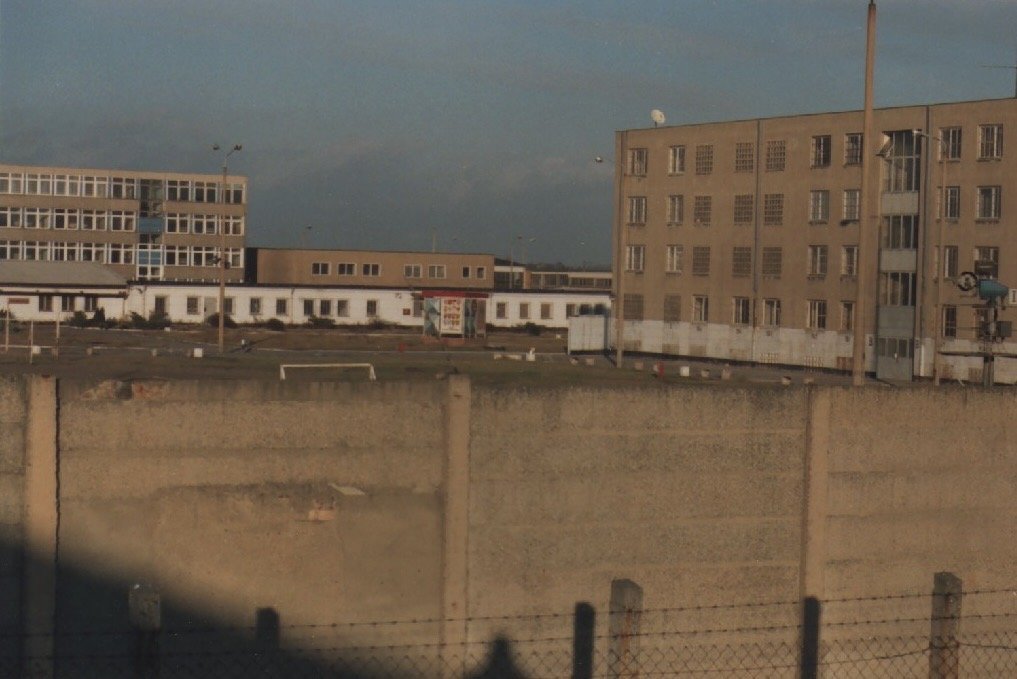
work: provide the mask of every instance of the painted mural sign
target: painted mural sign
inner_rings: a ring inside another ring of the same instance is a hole
[[[441,310],[441,334],[448,334],[461,335],[463,332],[463,302],[462,298],[447,297],[442,299]]]

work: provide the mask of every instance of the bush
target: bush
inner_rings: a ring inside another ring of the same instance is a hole
[[[335,322],[332,318],[312,316],[307,320],[307,326],[313,328],[335,328]]]
[[[147,328],[152,329],[162,329],[170,326],[171,324],[168,315],[164,312],[153,311],[149,316],[146,323]]]
[[[79,310],[74,312],[71,318],[68,322],[68,325],[79,328],[85,327],[89,325],[88,319],[85,313]]]
[[[110,323],[106,319],[105,313],[103,308],[97,307],[93,314],[92,318],[85,323],[88,326],[103,328],[109,327]]]
[[[542,330],[541,326],[538,325],[532,322],[528,322],[524,324],[523,328],[526,333],[532,336],[539,336]]]
[[[265,323],[265,327],[270,330],[277,331],[284,331],[286,328],[285,324],[278,318],[271,318]]]
[[[206,323],[213,327],[218,327],[219,319],[219,313],[214,313],[206,318]],[[236,322],[227,314],[224,319],[224,327],[232,329],[238,327]]]

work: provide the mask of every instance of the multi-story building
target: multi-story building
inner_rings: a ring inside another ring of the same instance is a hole
[[[977,348],[976,330],[985,313],[976,299],[953,284],[958,274],[969,269],[1017,286],[1017,145],[1004,146],[1004,132],[1017,130],[1017,98],[880,109],[874,112],[875,141],[870,158],[862,158],[862,111],[830,113],[621,131],[617,133],[614,231],[616,288],[622,290],[624,348],[645,352],[846,369],[851,367],[853,323],[865,324],[867,369],[883,377],[904,379],[931,374],[935,351]],[[856,319],[860,223],[871,229],[870,280],[863,318]],[[943,371],[967,378],[976,361],[946,356]],[[864,207],[861,202],[862,162],[870,162],[874,179]],[[942,226],[943,255],[937,251]]]
[[[220,276],[219,252],[225,236],[228,281],[243,281],[243,258],[247,197],[247,178],[228,175],[224,189],[222,175],[26,166],[0,164],[0,259],[36,261],[89,261],[101,263],[130,280],[217,281]]]
[[[489,290],[493,288],[494,256],[485,254],[396,251],[334,250],[272,248],[248,248],[246,269],[249,282],[271,285],[314,285],[340,287],[410,288],[416,289],[439,288]]]

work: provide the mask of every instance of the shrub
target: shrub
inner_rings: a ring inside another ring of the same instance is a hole
[[[150,329],[162,329],[170,326],[171,324],[168,316],[165,312],[153,311],[149,316],[146,323],[146,327]]]
[[[79,310],[74,312],[71,318],[68,322],[68,325],[79,328],[85,327],[89,325],[88,319],[85,313]]]
[[[332,318],[312,316],[307,321],[308,327],[315,328],[335,328],[335,322]]]
[[[218,327],[219,319],[217,311],[206,318],[206,322],[209,326]],[[230,315],[226,315],[224,319],[224,327],[232,329],[238,327],[236,322],[232,319]]]
[[[524,324],[523,328],[526,333],[532,336],[539,336],[542,330],[541,326],[538,325],[532,322],[528,322]]]
[[[269,318],[265,324],[265,327],[270,330],[277,331],[284,331],[286,328],[285,324],[278,318]]]
[[[85,325],[95,327],[104,328],[109,327],[105,314],[104,309],[100,307],[97,307],[93,314],[92,318],[87,321]]]

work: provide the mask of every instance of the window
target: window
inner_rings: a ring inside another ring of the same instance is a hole
[[[684,208],[682,195],[668,195],[667,223],[670,225],[682,225]]]
[[[944,215],[947,220],[954,221],[958,220],[960,216],[960,186],[946,186],[946,192],[945,213]]]
[[[732,253],[732,275],[735,277],[747,277],[751,275],[752,269],[752,248],[747,246],[734,246]]]
[[[831,135],[821,135],[819,136],[813,136],[811,140],[811,168],[824,168],[829,166],[831,162]]]
[[[478,266],[475,271],[475,275],[476,279],[481,280],[486,279],[486,267]]]
[[[764,225],[771,226],[782,225],[784,194],[764,194]]]
[[[746,297],[734,297],[732,300],[732,322],[736,325],[747,325],[751,323],[751,310],[750,299]]]
[[[644,269],[645,253],[645,245],[631,245],[626,247],[626,271],[635,272],[642,272]]]
[[[711,174],[713,169],[713,145],[696,145],[696,175],[702,175]]]
[[[329,263],[325,262],[314,262],[312,264],[311,271],[312,275],[328,275],[330,271],[330,267]]]
[[[404,278],[422,278],[422,265],[418,264],[408,264],[404,266]]]
[[[754,169],[754,144],[750,142],[738,142],[735,148],[735,172],[752,172]]]
[[[540,318],[543,320],[547,320],[551,319],[552,315],[552,305],[549,303],[541,303],[540,308]]]
[[[465,279],[471,278],[470,277],[470,267],[468,266],[463,266],[461,269],[461,277]]]
[[[507,319],[507,303],[503,302],[497,302],[495,312],[497,319]]]
[[[647,172],[647,164],[648,152],[646,148],[634,148],[629,150],[628,157],[628,174],[636,176],[645,176]]]
[[[38,296],[38,310],[41,312],[51,312],[53,309],[53,295],[44,294]]]
[[[982,277],[998,278],[999,252],[999,247],[993,246],[976,246],[974,249],[974,264],[975,274]]]
[[[840,321],[840,328],[841,332],[852,332],[854,325],[854,313],[855,305],[853,301],[842,301],[840,305],[841,316]]]
[[[666,265],[665,269],[666,273],[677,274],[682,274],[683,245],[672,244],[667,246],[666,251]]]
[[[886,337],[881,337],[876,340],[876,355],[897,359],[909,359],[913,358],[913,340],[908,338]]]
[[[200,311],[199,302],[199,297],[191,296],[186,297],[186,314],[192,316],[199,315]]]
[[[83,297],[83,310],[87,312],[93,312],[97,311],[98,307],[98,297],[94,295],[87,295]]]
[[[761,272],[764,277],[773,278],[780,278],[782,271],[782,247],[764,247],[762,251]]]
[[[879,290],[880,296],[880,304],[886,306],[915,306],[916,298],[916,274],[912,272],[882,272],[880,276]]]
[[[825,300],[808,300],[807,305],[807,309],[806,328],[814,330],[825,329],[827,326],[827,304]]]
[[[314,300],[305,299],[302,300],[303,310],[303,315],[306,317],[314,317]]]
[[[135,215],[133,212],[117,211],[111,211],[109,227],[111,231],[135,231]]]
[[[646,222],[646,196],[631,196],[628,200],[628,223],[631,225],[644,225]]]
[[[249,311],[250,315],[255,316],[262,314],[262,299],[259,297],[253,297],[249,299]]]
[[[623,309],[622,311],[624,320],[643,320],[644,316],[644,304],[643,295],[639,294],[625,294],[623,298]]]
[[[945,338],[957,338],[957,307],[952,305],[945,305],[942,309],[942,336]]]
[[[841,247],[841,265],[840,272],[842,276],[850,276],[852,277],[857,275],[858,259],[858,245],[846,245]]]
[[[362,275],[364,276],[375,277],[380,276],[380,264],[374,263],[363,263],[362,266]]]
[[[786,163],[786,142],[783,140],[771,140],[766,143],[766,172],[784,171]]]
[[[885,158],[883,190],[889,192],[911,192],[919,190],[921,175],[921,166],[919,154],[920,144],[922,137],[914,134],[913,129],[890,132],[890,149]]]
[[[809,218],[811,223],[826,223],[829,219],[829,190],[814,190],[810,192],[810,205]]]
[[[692,274],[696,276],[708,276],[710,272],[710,246],[694,246],[692,256]]]
[[[354,276],[356,272],[356,267],[355,263],[342,262],[337,264],[336,268],[338,276]]]
[[[779,327],[781,323],[781,303],[779,299],[763,299],[763,325],[770,327]]]
[[[709,318],[709,300],[707,296],[703,295],[693,295],[693,322],[702,323],[708,322]]]
[[[374,317],[378,315],[378,300],[367,300],[365,306],[366,315],[369,317]]]
[[[860,133],[847,133],[844,138],[844,165],[861,165],[863,135]]]
[[[977,190],[978,195],[977,214],[977,219],[982,220],[996,220],[1000,219],[1001,207],[1001,186],[979,186]]]
[[[943,275],[946,278],[954,278],[958,276],[959,270],[959,250],[958,246],[944,246],[944,252]]]
[[[345,299],[336,300],[336,315],[342,318],[349,317],[349,301]]]
[[[669,174],[681,174],[685,172],[685,145],[671,146],[669,150],[668,171]]]
[[[959,160],[961,156],[961,147],[962,136],[960,127],[940,128],[940,137],[942,141],[940,148],[940,157],[945,160]]]
[[[326,300],[322,299],[324,300],[319,300],[319,317],[327,317],[331,316],[332,312],[332,305],[331,300]]]
[[[860,218],[860,189],[846,189],[843,193],[843,221],[858,221]]]
[[[710,226],[712,214],[712,196],[695,196],[694,201],[694,222],[696,226]]]
[[[754,210],[754,195],[750,194],[740,194],[734,196],[734,223],[737,225],[751,224],[753,220]]]
[[[129,179],[120,177],[111,177],[109,186],[110,188],[110,197],[118,199],[136,199],[136,193],[137,181],[133,179]]]
[[[529,319],[529,303],[523,302],[518,304],[518,316],[521,320],[525,320]]]
[[[428,266],[428,277],[434,279],[442,279],[446,278],[446,265],[435,265],[433,264]]]
[[[278,316],[283,316],[288,315],[288,300],[285,298],[276,298],[275,307],[275,314]]]
[[[828,258],[828,245],[810,245],[808,248],[808,276],[815,277],[825,276],[827,272]]]
[[[663,322],[679,322],[681,319],[681,295],[664,295]]]
[[[1000,124],[986,124],[984,125],[979,125],[979,160],[994,159],[998,159],[1002,157],[1003,149],[1003,126]]]
[[[883,218],[883,247],[891,249],[916,249],[917,245],[918,231],[917,217],[913,215],[896,215]]]

